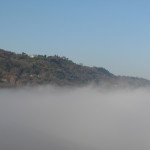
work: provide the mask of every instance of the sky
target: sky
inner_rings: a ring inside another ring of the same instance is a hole
[[[76,63],[82,63],[87,66],[92,66],[103,67],[116,75],[126,75],[146,78],[150,80],[150,58],[149,60],[150,52],[150,1],[148,0],[70,0],[0,0],[0,48],[18,53],[24,52],[28,54],[40,54],[65,56]]]

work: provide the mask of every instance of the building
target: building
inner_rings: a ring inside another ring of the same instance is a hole
[[[32,55],[29,55],[30,58],[34,58],[36,56]]]

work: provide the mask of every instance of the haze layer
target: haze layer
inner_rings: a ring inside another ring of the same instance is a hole
[[[150,98],[149,89],[127,89],[116,90],[100,88],[96,88],[91,86],[79,88],[56,88],[48,86],[47,87],[29,88],[10,90],[0,90],[0,149],[4,150],[72,150],[125,150],[142,150],[150,149],[150,116],[149,118],[150,110]]]

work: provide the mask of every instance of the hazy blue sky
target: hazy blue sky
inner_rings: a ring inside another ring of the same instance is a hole
[[[150,79],[150,0],[74,0],[0,0],[0,48],[13,51],[18,53],[25,52],[29,54],[43,54],[52,55],[57,54],[61,56],[65,56],[77,63],[81,62],[85,65],[96,66],[100,66],[104,67],[115,74],[143,77]]]

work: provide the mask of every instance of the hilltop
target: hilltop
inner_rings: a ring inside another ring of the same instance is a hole
[[[128,77],[116,76],[104,68],[102,67],[92,67],[84,66],[80,64],[77,64],[65,57],[60,57],[56,55],[55,56],[37,55],[27,55],[27,54],[23,52],[22,54],[17,54],[13,52],[7,51],[0,49],[0,87],[13,87],[29,85],[29,86],[40,85],[50,84],[63,86],[64,85],[82,85],[87,84],[93,82],[97,84],[102,83],[100,82],[105,82],[113,84],[117,84],[118,82],[125,83],[137,86],[150,85],[149,81],[144,79],[132,77]]]

